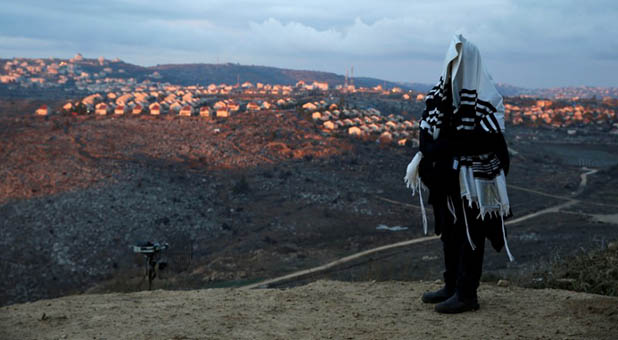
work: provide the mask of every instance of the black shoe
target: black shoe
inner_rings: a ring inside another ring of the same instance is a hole
[[[455,290],[446,289],[446,287],[445,287],[433,292],[427,292],[423,294],[421,300],[425,303],[431,303],[433,304],[442,302],[448,299],[455,294]]]
[[[478,310],[480,307],[476,298],[464,299],[459,298],[457,294],[453,294],[450,298],[443,302],[436,305],[434,310],[439,313],[452,314]]]

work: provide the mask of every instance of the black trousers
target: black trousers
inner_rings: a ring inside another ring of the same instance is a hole
[[[441,239],[443,246],[445,266],[444,277],[446,289],[455,291],[461,299],[477,298],[477,291],[482,273],[485,244],[485,225],[477,220],[478,210],[468,207],[467,202],[462,206],[462,200],[456,195],[451,198],[456,215],[456,220],[448,208],[446,201],[433,203],[436,223],[440,225]],[[465,219],[467,219],[470,237],[475,247],[473,250],[466,233]]]

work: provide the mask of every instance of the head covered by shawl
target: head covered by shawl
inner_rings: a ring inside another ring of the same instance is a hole
[[[504,131],[504,107],[502,97],[497,90],[490,75],[484,67],[478,48],[460,34],[453,35],[453,37],[447,50],[440,80],[429,93],[426,98],[427,110],[427,116],[421,120],[421,128],[429,132],[434,139],[438,138],[445,115],[455,115],[458,121],[457,130],[472,131],[479,127],[490,134]]]

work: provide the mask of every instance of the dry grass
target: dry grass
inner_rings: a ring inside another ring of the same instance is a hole
[[[557,262],[552,267],[549,271],[535,275],[536,277],[528,286],[535,288],[558,288],[611,296],[618,296],[618,250],[617,243],[615,240],[610,246],[604,249],[600,249],[570,257]]]

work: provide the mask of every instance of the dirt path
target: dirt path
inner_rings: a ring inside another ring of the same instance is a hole
[[[358,259],[369,255],[393,249],[431,241],[439,239],[439,236],[430,236],[422,237],[386,245],[374,248],[344,257],[320,266],[295,272],[242,287],[243,289],[266,288],[292,281],[296,281],[315,274],[328,270],[332,268]],[[569,207],[579,202],[576,200],[569,200],[567,202],[554,206],[532,213],[523,216],[506,222],[505,225],[510,225],[520,223],[526,220],[545,214],[558,212],[562,209]],[[397,203],[409,206],[414,206],[409,204],[394,201],[387,199],[382,199],[393,203]],[[603,214],[597,217],[597,219],[604,218]]]
[[[502,288],[496,286],[482,285],[479,290],[481,310],[457,315],[441,315],[433,312],[433,306],[421,303],[419,297],[424,291],[437,288],[436,284],[416,282],[349,283],[329,281],[318,281],[305,286],[285,290],[273,289],[252,290],[216,289],[189,291],[156,291],[125,294],[89,295],[72,296],[0,308],[0,338],[5,339],[424,339],[432,338],[519,339],[618,339],[618,298],[556,290],[532,290],[513,287]]]
[[[596,221],[603,223],[607,223],[614,224],[618,225],[618,214],[591,214],[590,216]]]
[[[588,171],[580,175],[580,182],[579,186],[577,190],[573,195],[576,196],[582,193],[586,186],[588,182],[588,176],[597,173],[598,171],[597,169],[593,169],[583,168],[583,170],[588,170]]]
[[[264,288],[268,288],[274,284],[281,283],[288,281],[298,280],[304,277],[324,271],[360,258],[366,256],[387,250],[438,239],[440,236],[426,236],[428,237],[423,237],[387,245],[371,249],[345,257],[339,259],[328,263],[324,265],[296,272],[286,275],[242,287],[243,289]]]
[[[244,287],[245,289],[262,288],[266,288],[287,282],[299,280],[311,275],[328,270],[336,266],[347,263],[365,256],[397,248],[435,240],[440,236],[427,236],[374,248],[348,256],[344,257],[320,266],[295,272],[282,276],[255,283]],[[567,200],[566,202],[532,213],[507,221],[505,225],[517,224],[544,214],[555,213],[579,203],[580,201],[570,197],[554,195],[522,187],[513,186],[515,189],[522,190],[549,197]],[[581,193],[587,184],[587,176],[595,173],[599,170],[583,168],[588,171],[580,175],[580,185],[577,194]],[[615,215],[596,215],[590,216],[597,220],[615,224],[618,220]],[[379,196],[375,196],[379,199],[394,204],[421,209],[420,207],[412,204],[400,202]]]
[[[506,222],[505,225],[520,223],[526,220],[545,214],[558,212],[562,209],[570,207],[578,203],[578,200],[570,200],[566,202],[561,204],[560,204],[532,213],[528,214],[512,220]]]

